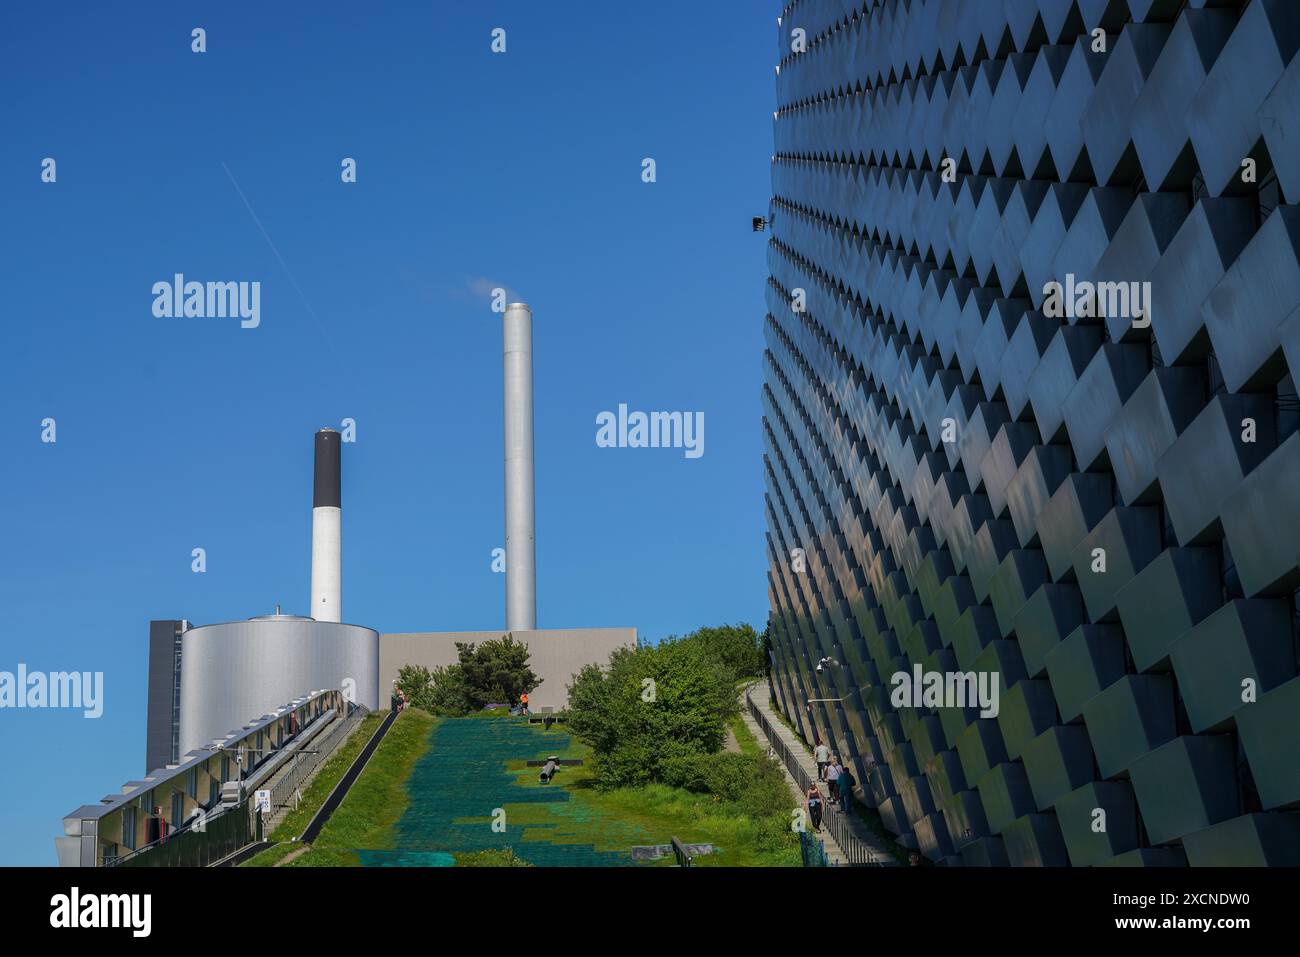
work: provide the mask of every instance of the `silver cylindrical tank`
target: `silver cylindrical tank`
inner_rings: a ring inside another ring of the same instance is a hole
[[[513,302],[506,307],[503,324],[504,354],[504,412],[506,564],[506,629],[511,630],[531,630],[536,628],[534,461],[533,452],[532,315],[528,305]]]
[[[180,755],[206,744],[310,691],[331,688],[341,688],[350,699],[372,710],[378,707],[379,636],[375,630],[354,625],[314,621],[305,617],[279,615],[192,628],[182,635],[180,731]]]

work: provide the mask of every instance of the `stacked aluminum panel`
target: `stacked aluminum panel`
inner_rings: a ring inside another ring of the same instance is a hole
[[[933,861],[979,865],[1300,865],[1300,694],[1295,591],[1300,582],[1300,439],[1294,375],[1300,360],[1300,3],[1284,0],[793,0],[780,17],[763,400],[774,683],[780,703],[808,739],[827,739],[854,765],[865,796],[900,840]],[[895,704],[894,677],[922,672],[997,674],[1001,693],[996,718],[942,700],[931,707]],[[1069,303],[1053,285],[1109,284],[1110,296]]]

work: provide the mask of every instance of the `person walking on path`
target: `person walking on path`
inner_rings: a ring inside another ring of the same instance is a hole
[[[826,769],[830,759],[830,748],[823,742],[819,742],[814,751],[817,768],[818,780],[825,780]]]
[[[809,818],[815,832],[820,831],[822,818],[822,800],[818,787],[814,784],[809,787],[807,794],[807,809]]]
[[[849,812],[852,806],[853,794],[853,788],[856,782],[848,767],[841,765],[838,779],[839,789],[839,797],[841,808],[845,813]]]
[[[842,767],[839,763],[838,757],[832,757],[825,768],[824,777],[828,790],[828,797],[830,801],[838,801],[839,795],[838,784],[838,780]]]

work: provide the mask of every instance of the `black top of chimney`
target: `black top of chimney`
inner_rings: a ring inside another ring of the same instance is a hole
[[[341,434],[331,429],[322,429],[315,434],[315,455],[313,507],[341,507],[340,451],[341,445]]]

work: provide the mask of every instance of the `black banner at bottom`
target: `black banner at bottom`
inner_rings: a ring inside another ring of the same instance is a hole
[[[896,938],[913,943],[956,933],[981,932],[1006,943],[1025,933],[1070,944],[1078,938],[1197,934],[1225,944],[1255,932],[1276,935],[1293,927],[1298,870],[1043,870],[908,868],[737,869],[651,867],[619,869],[512,868],[421,868],[13,869],[0,870],[0,918],[9,932],[66,937],[77,945],[132,946],[145,940],[177,943],[222,940],[230,932],[242,947],[272,944],[340,944],[352,939],[377,943],[389,932],[403,939],[412,928],[434,920],[441,928],[489,928],[495,941],[547,927],[575,927],[598,914],[633,927],[688,929],[702,921],[731,926],[727,934],[753,932],[760,942],[771,927],[788,921],[793,930],[838,927],[851,938],[866,932],[877,945]]]

